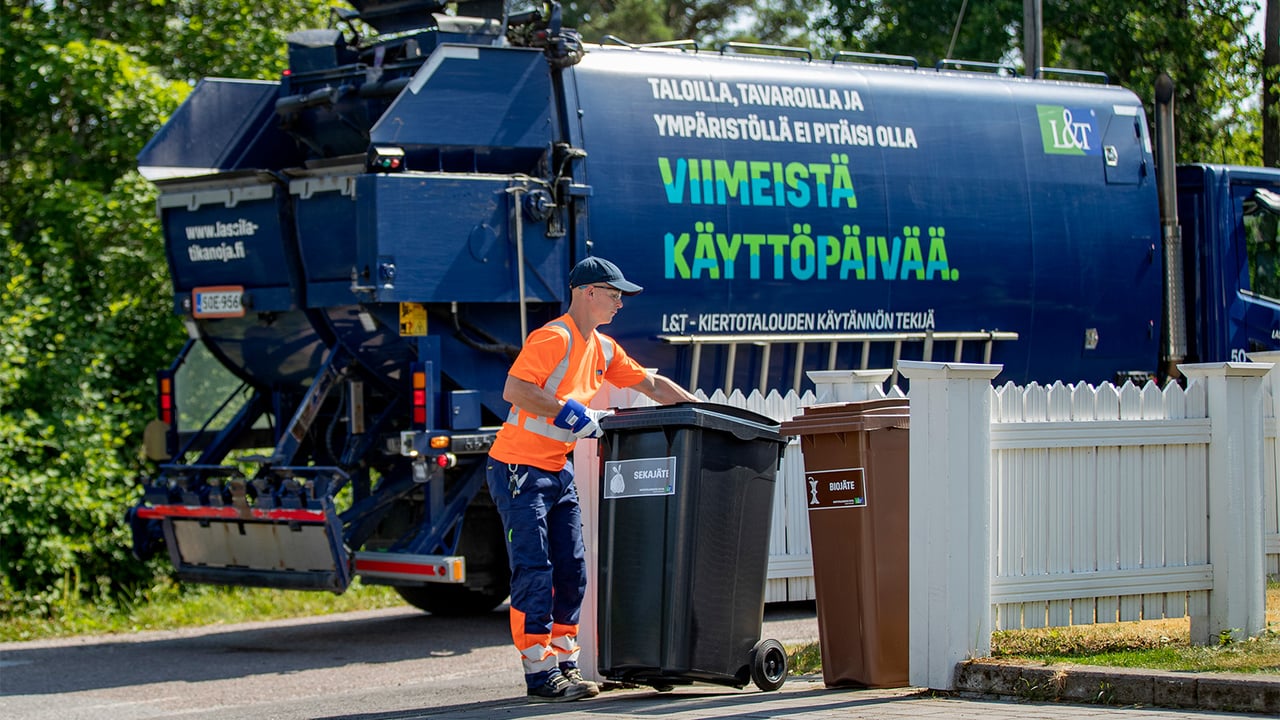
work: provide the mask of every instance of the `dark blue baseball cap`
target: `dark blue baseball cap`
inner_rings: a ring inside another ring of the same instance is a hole
[[[626,280],[618,267],[609,261],[599,257],[588,257],[577,263],[571,271],[569,277],[569,285],[571,289],[587,285],[603,283],[621,291],[625,295],[634,295],[642,291],[642,287]]]

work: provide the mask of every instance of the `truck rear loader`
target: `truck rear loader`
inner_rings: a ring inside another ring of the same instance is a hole
[[[1158,120],[1154,145],[1140,98],[1097,73],[1039,69],[1030,78],[995,65],[947,60],[923,69],[910,57],[843,53],[821,60],[804,50],[732,42],[713,50],[691,42],[586,44],[561,22],[557,3],[515,14],[500,0],[458,2],[452,15],[440,0],[356,0],[328,27],[288,36],[289,69],[275,82],[205,78],[139,155],[140,168],[156,185],[176,311],[190,338],[171,366],[158,373],[158,416],[146,433],[156,467],[129,518],[140,558],[165,549],[183,582],[345,591],[352,579],[391,585],[412,605],[441,614],[490,611],[507,597],[509,577],[501,526],[484,486],[485,453],[509,409],[500,396],[506,371],[528,332],[560,314],[568,303],[567,270],[584,256],[606,256],[645,288],[605,330],[641,362],[692,388],[805,390],[805,370],[890,367],[900,358],[1001,363],[1004,379],[1017,382],[1169,380],[1180,361],[1242,361],[1250,350],[1280,349],[1280,267],[1276,244],[1280,173],[1275,169],[1173,164],[1171,120]],[[1172,86],[1159,84],[1159,108],[1171,108]]]

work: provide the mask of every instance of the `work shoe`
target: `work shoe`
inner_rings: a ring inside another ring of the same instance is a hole
[[[558,702],[573,701],[587,696],[589,691],[585,686],[572,683],[560,672],[554,671],[543,685],[527,690],[527,699],[532,702]]]
[[[600,691],[598,684],[594,681],[586,680],[578,667],[565,668],[562,672],[564,677],[571,683],[586,688],[586,697],[594,697],[598,695]]]

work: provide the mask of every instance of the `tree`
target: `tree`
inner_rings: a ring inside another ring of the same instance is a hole
[[[565,25],[578,29],[586,40],[598,42],[611,35],[632,43],[658,42],[690,38],[705,46],[713,46],[730,39],[772,43],[794,43],[803,39],[808,18],[807,5],[797,0],[768,0],[764,2],[749,0],[720,0],[709,2],[694,0],[570,0],[563,4]]]
[[[135,156],[190,90],[192,79],[211,73],[274,78],[284,66],[283,32],[323,17],[320,3],[256,3],[251,11],[236,2],[55,2],[37,0],[4,7],[0,48],[0,170],[0,236],[4,241],[0,295],[0,490],[0,610],[39,609],[78,589],[106,597],[145,577],[128,557],[129,539],[123,521],[125,508],[136,500],[141,429],[152,414],[154,371],[166,364],[184,335],[171,311],[170,288],[159,229],[154,217],[154,189],[135,172]]]
[[[1263,36],[1264,51],[1262,65],[1262,133],[1263,137],[1262,164],[1271,167],[1280,166],[1280,0],[1266,0]]]
[[[145,412],[149,373],[174,326],[156,307],[166,285],[148,188],[131,169],[133,155],[186,92],[186,85],[163,79],[117,44],[81,35],[64,35],[41,8],[8,9],[1,58],[8,71],[0,88],[0,113],[5,118],[0,173],[6,189],[1,202],[5,285],[0,294],[0,342],[6,359],[0,362],[0,433],[7,439],[0,449],[0,554],[4,555],[4,590],[37,605],[51,601],[64,578],[126,578],[127,537],[119,520],[130,489],[132,421]]]
[[[1043,53],[1047,66],[1106,72],[1112,82],[1129,87],[1150,106],[1155,78],[1164,70],[1174,78],[1177,90],[1175,107],[1179,108],[1179,160],[1258,163],[1258,123],[1248,101],[1258,86],[1256,64],[1262,50],[1246,32],[1252,0],[1043,0]],[[925,67],[946,56],[1019,65],[1023,9],[1022,0],[1001,0],[979,3],[962,0],[889,0],[875,4],[853,0],[828,0],[830,13],[816,15],[814,31],[830,47],[916,56]]]
[[[1023,9],[1022,0],[1000,0],[979,3],[966,0],[946,0],[942,2],[922,2],[918,0],[888,0],[876,3],[861,2],[857,0],[829,0],[830,14],[820,14],[815,20],[816,31],[830,46],[839,49],[913,56],[924,65],[932,65],[945,58],[960,58],[990,62],[1000,62],[1017,41],[1017,30]]]
[[[1129,1],[1127,10],[1108,0],[1072,0],[1045,3],[1046,55],[1054,65],[1107,72],[1113,81],[1133,90],[1150,108],[1155,78],[1163,69],[1175,80],[1177,119],[1177,154],[1180,162],[1199,161],[1256,164],[1260,161],[1255,110],[1250,112],[1248,99],[1256,93],[1255,59],[1260,55],[1258,43],[1247,34],[1250,0],[1216,0],[1192,3],[1181,0],[1148,0],[1140,4]]]

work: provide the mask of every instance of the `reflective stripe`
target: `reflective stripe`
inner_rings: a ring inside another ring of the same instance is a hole
[[[576,639],[579,625],[565,625],[553,623],[552,637],[550,644],[556,655],[558,663],[572,663],[577,664],[580,653],[580,647]]]
[[[564,321],[557,320],[547,323],[547,326],[556,326],[565,330],[567,339],[567,344],[564,356],[550,374],[544,386],[554,394],[559,387],[568,369],[568,365],[572,349],[572,332]]]
[[[523,650],[521,655],[523,670],[526,675],[550,671],[558,667],[558,659],[554,650],[548,646],[539,645]]]
[[[512,639],[520,653],[525,674],[532,674],[549,671],[555,668],[558,663],[555,650],[550,646],[550,634],[530,634],[526,632],[526,614],[512,606],[509,610],[509,617]]]
[[[614,353],[614,344],[612,340],[606,343],[604,337],[600,336],[598,339],[601,345],[603,353],[605,357],[605,370],[607,370],[612,361]]]
[[[510,424],[538,435],[562,442],[572,442],[576,440],[572,431],[555,425],[553,418],[546,418],[527,413],[524,424],[520,422],[520,409],[513,405],[506,420]],[[549,376],[544,387],[550,389],[554,395],[567,373],[572,349],[572,331],[564,321],[554,320],[544,325],[562,328],[565,332],[567,339],[565,354]],[[615,354],[614,343],[605,339],[593,330],[604,356],[606,372]]]
[[[571,430],[556,426],[552,419],[540,417],[530,414],[525,416],[525,422],[521,425],[520,418],[520,410],[513,405],[505,422],[518,427],[522,427],[532,433],[555,440],[563,442],[572,442],[576,439]]]

